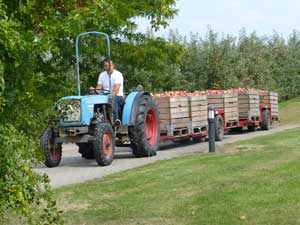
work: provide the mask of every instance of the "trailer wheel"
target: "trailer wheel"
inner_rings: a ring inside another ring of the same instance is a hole
[[[91,159],[95,159],[93,148],[93,144],[91,143],[75,143],[77,144],[79,148],[78,152],[81,154],[82,158]]]
[[[133,154],[139,157],[147,157],[155,155],[159,147],[160,136],[159,115],[158,109],[151,96],[147,95],[142,95],[140,99],[138,99],[138,104],[135,123],[134,125],[129,127],[129,137],[131,142],[131,146]]]
[[[93,144],[94,155],[98,165],[102,166],[106,166],[111,164],[113,160],[114,156],[115,148],[115,138],[113,130],[111,125],[107,123],[100,123],[96,125],[95,132],[95,140]]]
[[[270,115],[270,111],[267,109],[263,111],[263,115],[261,127],[262,130],[269,130],[271,126]]]
[[[215,118],[215,140],[217,141],[221,141],[223,140],[224,132],[224,126],[223,119],[221,115],[217,115]]]
[[[45,159],[45,165],[48,167],[54,167],[58,166],[61,160],[62,154],[62,144],[60,143],[55,143],[55,138],[59,136],[55,134],[54,129],[55,128],[46,128],[43,133],[40,139],[40,143],[42,150],[43,148]]]

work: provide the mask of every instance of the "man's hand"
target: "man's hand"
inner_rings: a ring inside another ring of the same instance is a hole
[[[95,94],[96,93],[96,89],[94,87],[90,87],[89,90],[89,94]]]
[[[103,88],[104,87],[100,84],[97,84],[97,85],[95,89],[95,93],[98,94]]]
[[[89,90],[89,94],[99,94],[100,89],[94,88],[95,87],[90,87]]]
[[[97,88],[91,87],[89,89],[89,93],[92,94],[99,94],[100,90],[102,90],[102,85],[99,84],[95,87]]]

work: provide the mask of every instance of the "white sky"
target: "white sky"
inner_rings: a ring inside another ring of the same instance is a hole
[[[161,28],[159,32],[156,33],[157,36],[167,37],[169,29],[177,29],[180,34],[189,37],[190,32],[199,33],[202,37],[206,33],[208,24],[215,32],[226,34],[231,34],[236,36],[241,29],[245,28],[248,34],[255,30],[260,36],[265,35],[271,36],[275,30],[284,37],[288,37],[294,29],[300,30],[300,0],[226,0],[208,0],[204,1],[198,0],[177,0],[178,15],[174,19],[170,21],[170,26],[165,30]],[[145,20],[140,19],[138,21],[139,29],[137,30],[144,32],[149,28],[149,23]]]

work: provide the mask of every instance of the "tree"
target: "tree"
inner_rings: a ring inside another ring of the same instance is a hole
[[[73,81],[74,42],[76,35],[82,32],[95,30],[108,33],[112,38],[113,46],[120,49],[124,39],[130,39],[137,25],[132,21],[136,17],[147,17],[154,29],[167,25],[167,20],[172,18],[176,12],[174,8],[175,0],[140,1],[136,0],[131,1],[111,0],[82,0],[70,1],[52,0],[48,1],[28,0],[23,1],[11,0],[0,0],[0,7],[0,109],[1,113],[0,118],[0,154],[1,158],[0,171],[1,178],[0,193],[0,222],[5,213],[13,211],[27,218],[29,223],[35,224],[44,223],[61,223],[60,214],[56,209],[55,202],[52,197],[47,177],[33,173],[31,169],[32,163],[36,163],[40,151],[38,143],[39,135],[46,124],[45,120],[50,107],[59,97],[75,93],[76,87]],[[87,75],[83,80],[83,84],[87,85],[99,68],[88,65],[97,61],[97,57],[89,59],[83,55],[83,72]],[[83,53],[92,54],[102,46],[92,48]],[[44,206],[45,214],[35,209],[38,204]],[[94,44],[93,40],[83,40],[83,46]],[[101,56],[101,52],[97,52],[97,56]]]

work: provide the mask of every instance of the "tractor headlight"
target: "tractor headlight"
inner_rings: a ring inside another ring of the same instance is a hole
[[[58,103],[57,107],[60,117],[62,121],[67,123],[74,122],[80,122],[81,118],[81,101],[79,100],[62,100]]]

